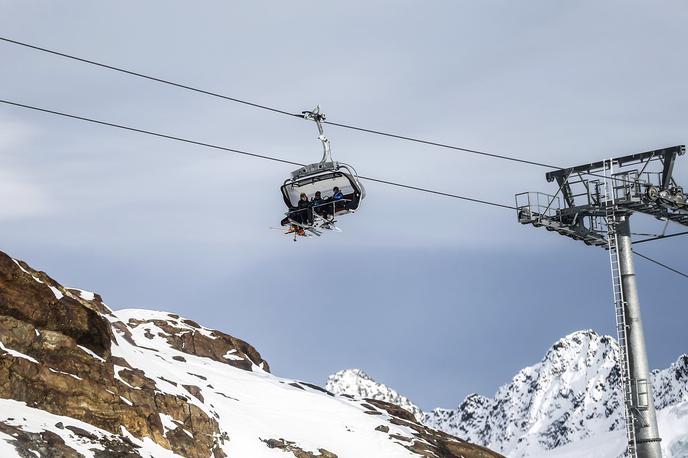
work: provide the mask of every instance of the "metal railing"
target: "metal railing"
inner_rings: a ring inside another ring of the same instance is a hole
[[[555,196],[539,192],[525,192],[515,195],[517,212],[519,222],[524,223],[528,223],[537,222],[544,218],[549,219],[558,219],[560,208],[560,198]]]
[[[305,213],[306,218],[309,223],[307,224],[312,224],[316,217],[320,217],[328,221],[326,216],[333,217],[342,210],[351,211],[346,206],[348,202],[353,201],[350,199],[343,198],[336,200],[332,199],[320,204],[314,205],[310,202],[308,207],[304,208],[299,208],[286,212],[285,214],[289,219],[299,223]],[[331,211],[327,212],[318,212],[316,209],[327,207],[332,206]],[[337,208],[341,202],[344,206],[344,208]],[[299,216],[296,219],[295,216]]]

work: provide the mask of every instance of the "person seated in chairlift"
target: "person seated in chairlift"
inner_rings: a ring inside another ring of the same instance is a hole
[[[299,209],[295,213],[295,220],[303,225],[307,225],[312,224],[311,205],[306,194],[301,192],[297,208]]]
[[[347,202],[338,202],[343,200],[344,196],[338,187],[333,187],[333,194],[330,200],[334,203],[331,210],[336,211],[347,208]]]
[[[314,213],[321,216],[325,214],[327,210],[326,211],[326,206],[321,205],[325,203],[325,201],[322,197],[320,191],[316,191],[314,196],[311,201],[311,205]]]

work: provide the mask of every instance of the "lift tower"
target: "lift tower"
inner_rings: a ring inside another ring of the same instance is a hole
[[[556,181],[560,189],[553,195],[531,192],[516,194],[517,220],[523,224],[531,224],[583,242],[587,245],[606,248],[609,254],[617,335],[620,348],[619,365],[628,444],[625,455],[634,458],[661,458],[660,441],[653,399],[634,268],[629,218],[635,212],[649,214],[663,221],[671,221],[688,226],[688,201],[682,189],[672,177],[675,160],[686,152],[684,145],[609,159],[594,163],[549,172],[545,175],[549,182]]]

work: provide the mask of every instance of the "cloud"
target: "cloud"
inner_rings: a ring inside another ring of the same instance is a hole
[[[25,177],[20,175],[17,171],[0,170],[0,200],[2,203],[0,206],[0,220],[18,219],[39,216],[44,216],[55,211],[56,207],[42,190]]]
[[[12,156],[26,146],[31,144],[36,135],[35,129],[28,124],[0,115],[0,220],[18,219],[49,214],[55,210],[55,206],[44,190],[38,185],[36,179],[31,179],[30,175],[11,165]]]
[[[4,154],[12,152],[21,146],[28,143],[35,135],[35,130],[29,124],[17,121],[5,116],[0,111],[0,154]]]

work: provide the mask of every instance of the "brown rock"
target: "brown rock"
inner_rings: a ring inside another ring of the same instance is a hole
[[[42,272],[35,271],[24,263],[20,266],[4,253],[0,252],[0,315],[9,316],[42,330],[57,331],[72,338],[80,345],[85,346],[104,358],[109,356],[112,335],[108,321],[96,310],[67,295],[58,299],[50,287],[65,291],[63,287]]]
[[[116,434],[124,427],[136,437],[149,437],[160,445],[186,457],[206,457],[218,449],[215,438],[221,435],[217,422],[184,398],[157,391],[155,381],[146,377],[142,370],[133,367],[124,359],[111,356],[110,349],[114,338],[113,329],[132,343],[129,329],[122,322],[111,323],[102,315],[111,313],[98,298],[88,302],[73,291],[64,288],[45,274],[34,270],[24,263],[18,264],[0,251],[0,340],[6,347],[34,358],[38,363],[0,351],[0,397],[26,402],[30,406],[56,414],[72,417]],[[36,449],[43,456],[67,457],[78,456],[53,433],[45,432],[38,436],[24,434],[27,443],[35,443],[53,450],[49,454]],[[167,414],[183,426],[178,433],[165,435],[159,413]],[[131,456],[131,447],[113,444],[110,451],[100,456]],[[86,347],[103,359],[96,358],[78,346]],[[114,365],[118,366],[118,375],[125,383],[115,379]],[[64,295],[58,298],[50,287]]]
[[[197,386],[193,385],[182,385],[187,391],[202,402],[204,402],[204,399],[201,393],[201,389]]]
[[[200,332],[204,328],[190,320],[161,320],[157,319],[149,320],[138,320],[130,319],[128,325],[132,327],[136,327],[150,323],[161,329],[166,333],[161,336],[166,339],[169,345],[177,350],[185,353],[208,358],[245,370],[251,370],[254,364],[269,372],[269,366],[267,361],[263,360],[260,354],[253,346],[242,340],[218,331],[211,331],[211,336],[205,335],[208,331]],[[223,357],[234,349],[232,355],[242,359],[227,358]]]
[[[261,439],[261,441],[265,443],[268,448],[275,448],[283,450],[283,451],[292,453],[297,458],[338,458],[337,455],[322,448],[318,449],[318,454],[316,455],[311,452],[308,452],[299,447],[293,442],[282,439]]]
[[[407,449],[424,457],[441,458],[504,458],[503,456],[488,449],[462,440],[443,432],[434,430],[418,423],[411,413],[393,404],[378,400],[366,399],[367,402],[385,411],[391,416],[390,423],[407,427],[415,431],[414,438],[410,438],[394,434],[390,435],[391,439],[399,441]]]
[[[13,445],[18,456],[22,458],[35,458],[35,453],[42,457],[67,458],[81,458],[81,455],[75,450],[70,447],[66,446],[61,437],[51,431],[46,431],[38,433],[26,432],[17,427],[0,422],[0,432],[4,433],[13,437],[9,444]]]

